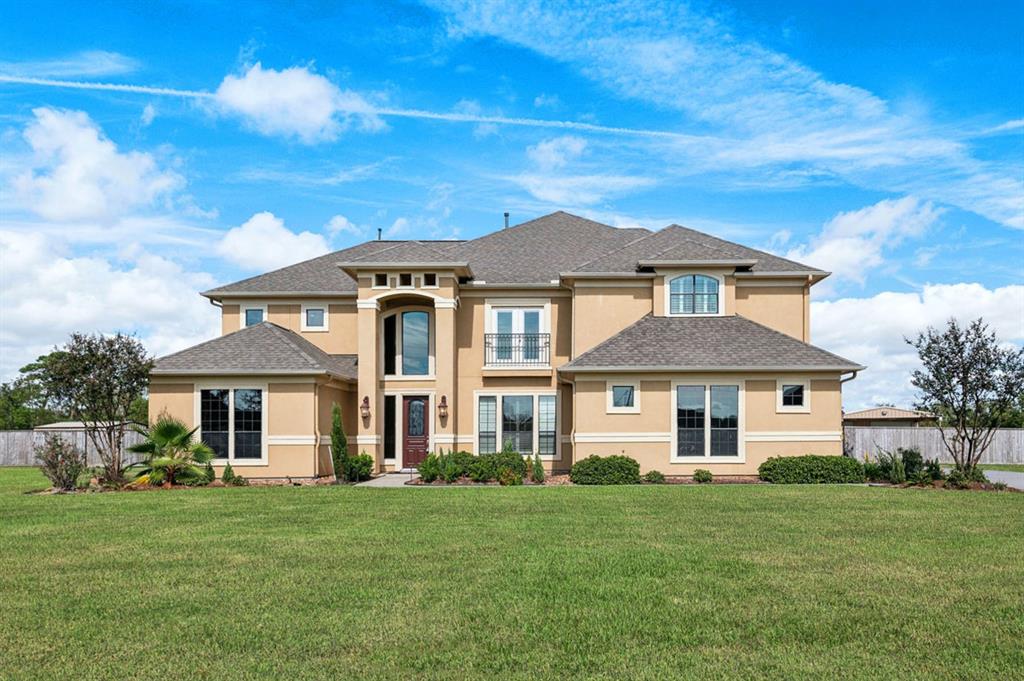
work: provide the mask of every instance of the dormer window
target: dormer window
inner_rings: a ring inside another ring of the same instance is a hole
[[[669,283],[669,315],[719,315],[719,280],[711,276],[699,274],[685,274],[671,279]]]

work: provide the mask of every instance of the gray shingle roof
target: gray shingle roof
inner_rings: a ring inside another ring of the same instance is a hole
[[[616,250],[584,264],[578,268],[578,272],[611,272],[634,271],[640,261],[687,261],[738,260],[755,261],[750,270],[757,272],[817,272],[817,269],[677,225],[671,225],[657,232],[647,234]]]
[[[565,272],[585,272],[634,273],[641,261],[696,261],[719,260],[754,261],[750,269],[754,272],[818,272],[816,269],[674,224],[654,233],[642,228],[616,228],[560,211],[468,241],[372,241],[207,291],[204,295],[215,298],[230,294],[352,295],[356,290],[356,282],[339,267],[339,263],[424,262],[467,263],[475,279],[490,284],[549,284]]]
[[[294,332],[269,322],[262,322],[164,357],[158,358],[152,371],[153,375],[196,374],[223,375],[244,374],[325,374],[346,380],[357,380],[356,355],[330,355]]]
[[[560,369],[566,371],[674,369],[678,370],[785,369],[853,371],[864,368],[855,363],[740,316],[702,317],[656,317],[649,314],[609,339],[592,348]]]

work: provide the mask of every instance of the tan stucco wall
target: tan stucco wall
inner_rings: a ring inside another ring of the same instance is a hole
[[[809,322],[805,316],[807,314],[806,287],[784,286],[767,286],[761,287],[741,286],[736,289],[736,313],[749,319],[809,343]]]
[[[796,440],[776,442],[745,441],[744,463],[727,463],[712,458],[700,463],[671,463],[671,442],[588,442],[586,435],[609,434],[610,441],[628,433],[642,433],[669,439],[675,426],[671,408],[671,376],[645,378],[633,376],[640,379],[640,412],[633,414],[607,414],[606,379],[576,378],[575,434],[582,435],[574,446],[575,460],[592,455],[625,454],[638,460],[643,471],[655,469],[667,474],[688,475],[696,468],[706,468],[719,475],[755,475],[759,464],[770,456],[815,454],[842,454],[841,442]],[[753,378],[727,374],[695,376],[678,375],[679,379],[698,378],[707,382],[744,380],[742,435],[774,433],[841,433],[841,394],[838,376],[811,377],[810,413],[776,413],[776,376]],[[612,379],[627,379],[631,378],[620,375]],[[784,374],[782,378],[795,378]]]
[[[335,302],[311,299],[299,301],[277,302],[253,300],[252,303],[267,304],[267,320],[297,333],[325,351],[334,354],[356,354],[358,341],[357,336],[357,316],[354,298],[336,300]],[[301,309],[303,303],[312,304],[326,304],[328,311],[328,331],[302,331]],[[240,304],[223,304],[222,309],[222,335],[239,330],[241,322]]]
[[[574,293],[575,317],[572,330],[575,357],[618,333],[623,329],[652,311],[653,286],[651,280],[642,280],[643,286],[636,286],[634,282],[629,282],[628,287],[608,287],[576,286]]]
[[[160,414],[165,412],[169,415],[177,418],[190,427],[195,427],[195,420],[193,403],[194,389],[194,383],[171,383],[152,380],[149,387],[149,422],[154,422]]]

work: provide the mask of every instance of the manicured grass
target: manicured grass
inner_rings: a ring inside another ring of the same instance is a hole
[[[1024,669],[1024,494],[833,486],[678,486],[416,489],[318,488],[246,488],[33,497],[21,492],[43,486],[34,470],[0,469],[0,678],[500,678],[897,678],[906,677],[1011,678]]]
[[[984,470],[1015,472],[1019,472],[1024,473],[1024,464],[980,464],[979,467]],[[952,468],[952,464],[942,464],[943,468]]]

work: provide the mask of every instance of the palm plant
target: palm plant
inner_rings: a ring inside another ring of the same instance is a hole
[[[128,448],[130,452],[146,455],[145,461],[133,466],[137,473],[135,484],[161,484],[172,485],[177,481],[188,482],[205,480],[207,475],[204,468],[214,457],[215,453],[209,446],[200,441],[193,441],[193,437],[198,428],[189,429],[183,422],[169,415],[161,414],[148,430],[136,429],[146,440]]]

